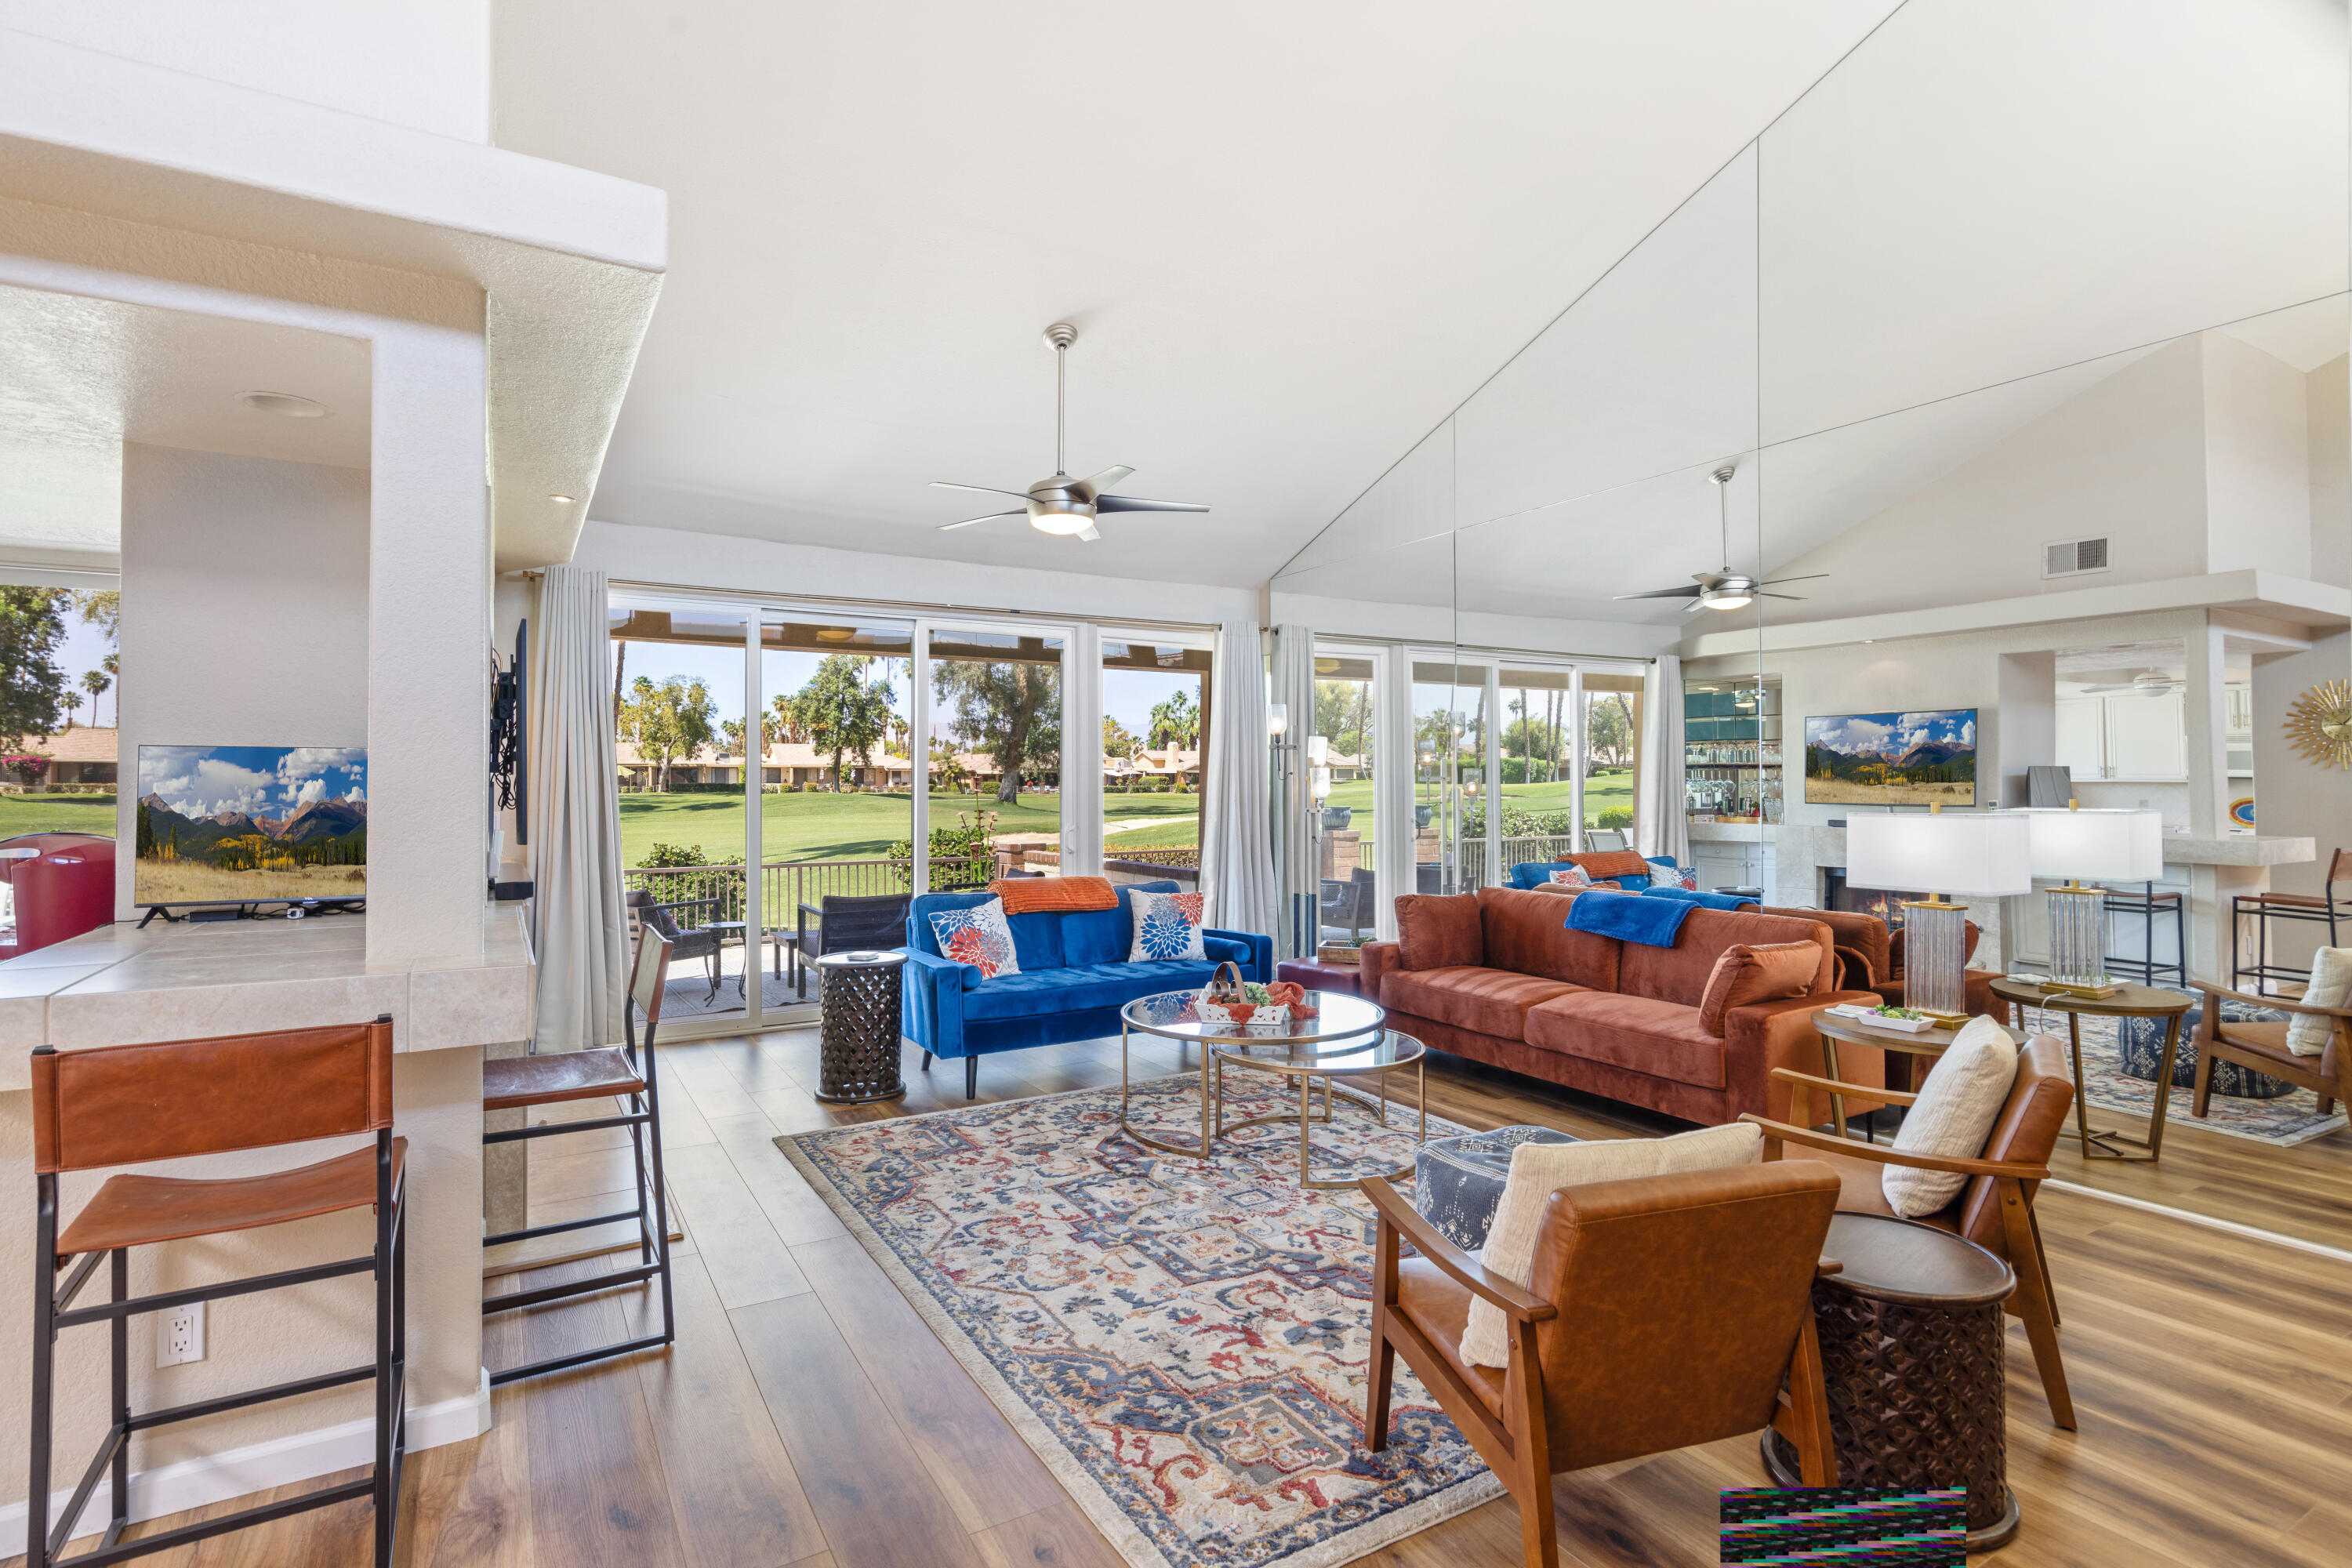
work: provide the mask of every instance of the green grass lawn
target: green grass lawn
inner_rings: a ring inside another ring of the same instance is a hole
[[[110,795],[0,795],[0,837],[41,831],[72,831],[113,837],[117,829],[117,796]]]
[[[789,794],[762,795],[762,852],[768,862],[881,858],[893,841],[909,837],[912,800],[908,795]],[[625,864],[639,865],[656,842],[699,845],[714,863],[739,863],[744,852],[742,797],[732,794],[623,794],[619,805]],[[1123,794],[1114,791],[1105,795],[1106,827],[1140,819],[1189,816],[1192,820],[1109,839],[1116,846],[1197,844],[1197,795]],[[934,794],[929,800],[933,826],[953,826],[959,813],[997,812],[999,834],[1059,831],[1059,794],[1023,794],[1016,805],[1001,805],[992,795]]]

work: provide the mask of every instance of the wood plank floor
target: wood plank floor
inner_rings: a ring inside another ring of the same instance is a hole
[[[927,1565],[1113,1567],[1119,1560],[770,1142],[777,1133],[962,1105],[960,1064],[908,1076],[905,1104],[836,1109],[814,1101],[814,1038],[801,1031],[661,1048],[670,1183],[688,1218],[677,1266],[676,1347],[498,1389],[492,1433],[415,1456],[408,1468],[400,1558],[412,1568],[570,1568],[613,1563],[728,1568],[923,1568]],[[2021,1330],[2010,1329],[2011,1475],[2025,1512],[2018,1542],[1982,1561],[2011,1568],[2345,1564],[2352,1551],[2352,1279],[2342,1266],[2313,1255],[2053,1189],[2041,1203],[2081,1431],[2052,1429]],[[1583,1568],[1695,1568],[1714,1563],[1717,1489],[1762,1483],[1752,1437],[1560,1478],[1555,1485],[1563,1562]],[[1450,1068],[1431,1073],[1432,1110],[1472,1127],[1530,1121],[1602,1137],[1666,1129],[1658,1119],[1492,1071]],[[247,1563],[361,1564],[368,1562],[365,1510],[347,1506],[149,1560],[190,1568]],[[652,1321],[639,1289],[493,1319],[485,1354],[499,1363],[621,1336]],[[1517,1509],[1503,1499],[1365,1559],[1398,1568],[1509,1568],[1519,1562]],[[1034,1049],[982,1064],[983,1100],[1117,1083],[1113,1042]],[[630,1167],[550,1140],[545,1205],[581,1204]],[[596,1258],[499,1278],[492,1289],[514,1289],[611,1266]],[[1171,1047],[1139,1045],[1139,1075],[1176,1069]]]

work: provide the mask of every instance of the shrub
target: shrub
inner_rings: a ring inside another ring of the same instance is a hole
[[[706,851],[698,845],[676,846],[657,841],[652,845],[640,866],[645,868],[662,868],[705,866],[712,864]]]
[[[1624,805],[1613,805],[1600,811],[1592,826],[1606,829],[1630,829],[1633,825],[1634,813],[1632,807]]]
[[[961,886],[982,887],[993,877],[992,865],[938,865],[941,861],[964,862],[982,859],[992,855],[993,834],[1000,814],[989,810],[975,814],[957,813],[958,822],[954,826],[935,826],[929,833],[929,857],[934,864],[933,887],[942,889]],[[885,853],[892,860],[911,861],[914,852],[912,838],[894,841]],[[902,868],[898,875],[910,882],[910,869]]]

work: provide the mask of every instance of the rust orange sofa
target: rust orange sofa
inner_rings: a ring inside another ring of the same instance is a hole
[[[1389,1011],[1391,1025],[1431,1047],[1704,1124],[1720,1124],[1749,1112],[1785,1121],[1790,1090],[1771,1078],[1775,1068],[1818,1075],[1824,1066],[1811,1012],[1836,1002],[1877,1002],[1874,993],[1840,988],[1838,959],[1829,928],[1816,921],[1696,908],[1683,922],[1673,948],[1652,947],[1564,928],[1565,900],[1558,894],[1488,887],[1474,894],[1404,896],[1396,900],[1401,940],[1361,949],[1361,990]],[[1729,1008],[1718,1035],[1706,1026],[1700,1008],[1718,957],[1729,947],[1810,942],[1821,950],[1811,985],[1803,994]],[[1840,1052],[1844,1080],[1870,1088],[1885,1086],[1884,1052],[1848,1046]],[[1848,1100],[1849,1115],[1876,1103],[1857,1095]]]

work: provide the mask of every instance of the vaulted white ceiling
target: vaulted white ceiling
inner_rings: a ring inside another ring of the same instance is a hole
[[[671,196],[670,273],[591,509],[602,520],[929,556],[1238,584],[1263,581],[1881,21],[1895,0],[1503,3],[1246,5],[1229,0],[1185,5],[730,3],[654,7],[626,0],[502,0],[497,10],[497,137],[501,145],[662,186]],[[983,510],[926,486],[938,478],[1018,489],[1052,468],[1052,356],[1038,334],[1062,318],[1082,331],[1071,357],[1070,468],[1132,465],[1131,493],[1210,502],[1207,517],[1108,519],[1098,543],[1045,537],[1013,519],[942,535],[935,525]]]

